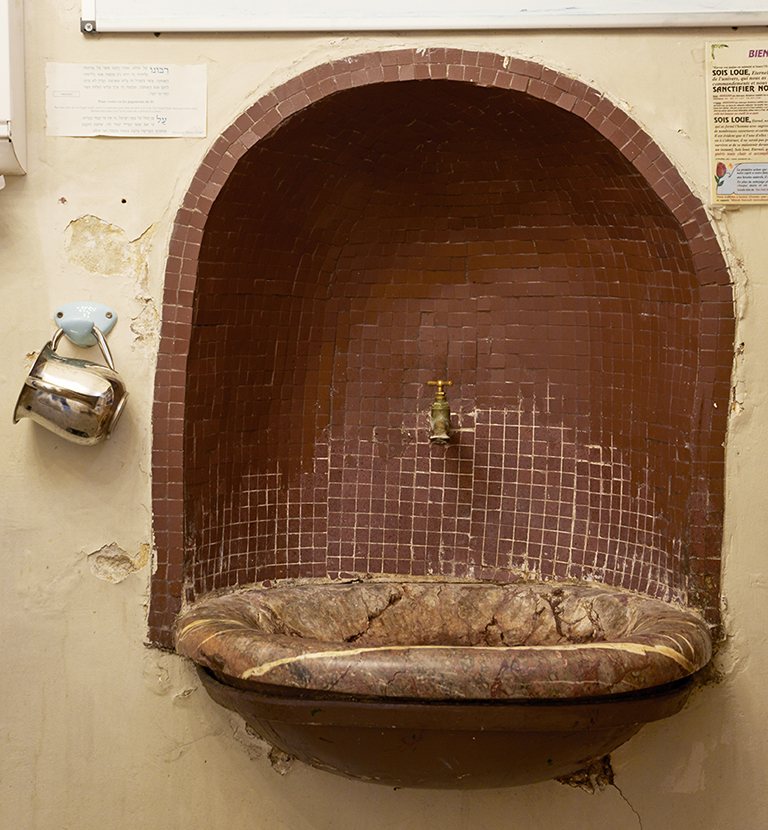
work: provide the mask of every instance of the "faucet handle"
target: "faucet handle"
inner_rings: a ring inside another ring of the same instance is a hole
[[[431,386],[437,386],[438,388],[436,392],[436,399],[441,399],[445,398],[445,392],[443,388],[445,386],[453,386],[453,381],[435,380],[437,381],[428,381],[427,384]]]

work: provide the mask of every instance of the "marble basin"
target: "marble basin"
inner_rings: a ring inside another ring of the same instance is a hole
[[[674,715],[685,704],[693,674],[711,659],[711,641],[707,625],[695,613],[640,595],[592,584],[508,583],[366,580],[352,583],[307,583],[241,591],[200,600],[178,619],[176,649],[199,665],[205,688],[216,702],[241,714],[256,732],[281,750],[319,768],[356,778],[398,786],[443,787],[490,787],[523,784],[569,774],[618,747],[647,722]]]

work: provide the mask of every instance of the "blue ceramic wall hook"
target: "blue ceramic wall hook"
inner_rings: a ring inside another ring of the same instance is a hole
[[[83,347],[87,347],[97,344],[97,339],[93,332],[94,327],[98,328],[103,335],[107,334],[117,321],[117,314],[113,309],[101,303],[89,301],[79,301],[63,305],[55,312],[54,319],[57,326],[62,329],[68,338],[77,345]]]

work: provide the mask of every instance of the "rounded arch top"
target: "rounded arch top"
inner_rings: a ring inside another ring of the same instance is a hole
[[[602,93],[580,81],[534,62],[495,53],[434,47],[426,50],[406,49],[368,53],[336,60],[309,69],[272,90],[247,108],[215,142],[195,174],[174,222],[166,271],[166,289],[193,290],[197,257],[208,213],[235,166],[246,152],[293,114],[341,90],[372,84],[417,80],[447,80],[520,92],[550,103],[582,119],[616,147],[641,174],[679,222],[691,246],[701,284],[728,286],[730,281],[720,248],[701,201],[690,189],[678,170],[652,138],[627,114]],[[166,302],[175,298],[166,292]],[[186,307],[185,297],[180,299],[181,306]],[[184,323],[184,313],[177,322]],[[173,323],[172,316],[163,319]]]

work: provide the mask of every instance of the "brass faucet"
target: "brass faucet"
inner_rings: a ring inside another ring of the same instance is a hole
[[[436,395],[430,411],[430,434],[429,439],[431,443],[438,444],[445,444],[449,442],[451,429],[450,408],[446,398],[444,386],[453,386],[451,381],[436,380],[438,381],[429,381],[428,385],[437,387]]]

